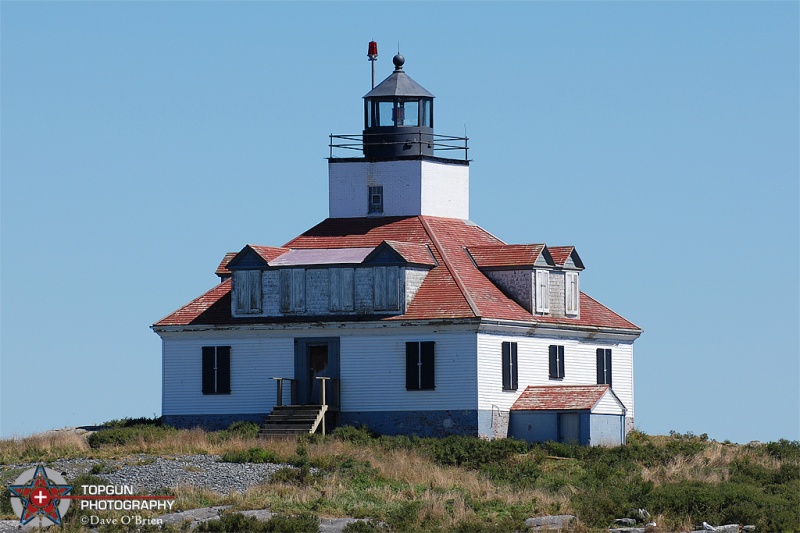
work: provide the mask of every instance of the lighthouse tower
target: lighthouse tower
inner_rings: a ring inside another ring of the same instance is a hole
[[[469,219],[469,162],[467,156],[467,138],[438,135],[434,133],[434,96],[404,72],[404,56],[398,54],[393,57],[394,70],[389,76],[364,96],[364,128],[361,136],[345,135],[332,135],[329,163],[329,217],[340,218],[424,215],[460,219]],[[335,157],[334,152],[338,153],[347,148],[353,149],[359,143],[363,157]],[[440,154],[464,153],[463,159],[443,158]]]

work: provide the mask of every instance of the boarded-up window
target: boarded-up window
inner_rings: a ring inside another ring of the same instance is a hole
[[[575,316],[579,314],[579,280],[577,272],[567,272],[565,282],[565,300],[566,314]]]
[[[280,272],[280,307],[282,312],[301,312],[305,310],[305,269],[282,269]]]
[[[400,292],[401,288],[400,277],[400,268],[396,266],[390,266],[386,267],[374,267],[374,306],[375,310],[386,310],[391,311],[400,309]]]
[[[329,270],[330,290],[330,311],[352,311],[354,308],[354,268],[332,268]]]
[[[535,270],[535,284],[536,312],[543,313],[549,313],[549,272],[545,270]]]
[[[597,384],[605,384],[612,385],[612,349],[607,349],[597,348]]]
[[[507,390],[516,391],[518,387],[518,371],[517,342],[502,342],[502,386],[503,390]]]
[[[383,186],[368,186],[368,213],[372,214],[377,213],[383,213]]]
[[[246,270],[244,271],[236,271],[234,274],[234,290],[236,297],[236,305],[237,313],[245,314],[250,313],[260,313],[262,308],[262,272],[259,270]]]
[[[549,377],[552,379],[560,379],[565,377],[564,362],[564,346],[558,345],[549,345]]]
[[[406,390],[431,390],[435,389],[435,344],[432,340],[422,342],[406,342]]]
[[[231,382],[230,376],[231,372],[231,346],[204,346],[202,349],[202,394],[228,394],[232,391],[230,386]]]

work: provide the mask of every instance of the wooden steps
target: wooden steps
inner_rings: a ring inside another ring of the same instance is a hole
[[[264,423],[258,437],[289,436],[314,433],[323,420],[328,407],[327,405],[287,405],[275,407]]]

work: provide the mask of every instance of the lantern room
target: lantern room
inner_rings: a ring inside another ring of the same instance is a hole
[[[393,73],[364,96],[364,114],[363,151],[366,158],[390,158],[406,156],[433,155],[434,142],[433,137],[433,95],[413,80],[403,71],[404,57],[398,53],[393,59],[395,69]]]

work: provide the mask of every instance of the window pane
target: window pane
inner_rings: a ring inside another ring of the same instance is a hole
[[[394,105],[393,102],[378,102],[379,109],[378,110],[379,114],[378,119],[380,126],[394,126],[393,117],[393,109]]]
[[[403,102],[400,102],[400,106],[404,109],[404,113],[401,114],[404,118],[403,122],[398,122],[398,125],[411,126],[418,126],[419,108],[418,101],[407,101]]]

